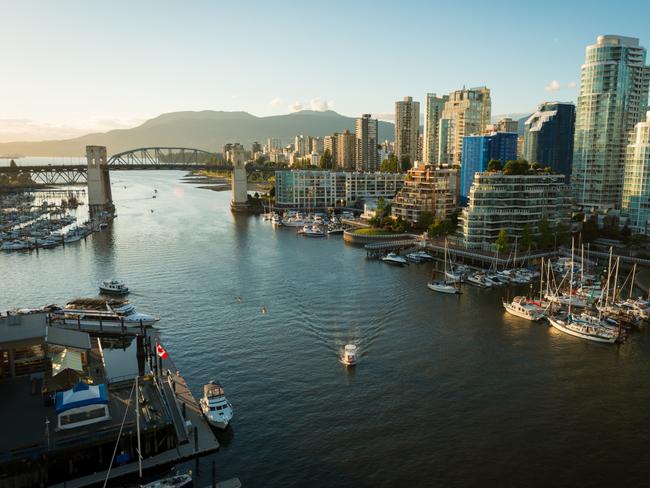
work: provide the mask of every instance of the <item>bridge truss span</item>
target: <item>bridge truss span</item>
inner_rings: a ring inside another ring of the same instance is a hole
[[[108,159],[107,164],[110,170],[156,169],[192,169],[207,168],[215,163],[214,154],[207,151],[192,148],[178,147],[143,147],[118,153],[113,155]]]

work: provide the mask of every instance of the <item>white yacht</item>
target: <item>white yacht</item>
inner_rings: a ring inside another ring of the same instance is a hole
[[[512,315],[532,321],[538,321],[544,318],[543,309],[540,307],[528,301],[526,297],[522,296],[516,296],[511,302],[503,301],[503,305],[506,311]]]
[[[389,253],[384,257],[382,259],[383,262],[390,264],[401,266],[408,264],[406,259],[402,257],[395,253],[391,252],[392,253]]]
[[[509,282],[506,278],[495,273],[490,273],[485,276],[486,282],[490,283],[491,286],[506,286]]]
[[[282,218],[277,214],[273,214],[272,219],[271,217],[271,222],[273,225],[277,225],[279,226],[283,225]]]
[[[153,326],[160,318],[145,314],[137,313],[134,306],[128,300],[120,299],[80,298],[67,303],[63,308],[58,307],[52,310],[52,318],[54,322],[59,321],[67,325],[85,326],[95,328],[119,328],[123,326],[133,328],[143,326],[147,327]]]
[[[120,295],[125,295],[129,293],[129,289],[126,285],[124,281],[116,279],[111,279],[102,281],[99,285],[99,289],[101,293],[113,294]]]
[[[358,360],[357,357],[357,345],[349,344],[345,346],[342,358],[343,363],[348,366],[352,366],[356,365]]]
[[[225,429],[229,424],[233,417],[233,408],[226,398],[224,388],[217,382],[213,380],[204,386],[204,394],[200,401],[201,408],[204,415],[210,424],[220,429]]]
[[[432,281],[427,284],[428,288],[434,291],[447,294],[461,294],[460,290],[454,285],[456,284],[446,281]]]
[[[317,225],[313,225],[311,226],[307,226],[303,227],[302,235],[306,237],[325,237],[326,233]]]

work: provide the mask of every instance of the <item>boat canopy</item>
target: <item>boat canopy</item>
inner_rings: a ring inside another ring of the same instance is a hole
[[[108,404],[108,396],[107,389],[105,384],[93,385],[89,385],[80,381],[71,389],[61,392],[57,392],[55,406],[57,414],[71,409],[90,405],[103,404]]]
[[[226,396],[223,387],[218,383],[213,380],[208,383],[209,384],[204,385],[204,394],[205,398],[212,398],[222,396]]]

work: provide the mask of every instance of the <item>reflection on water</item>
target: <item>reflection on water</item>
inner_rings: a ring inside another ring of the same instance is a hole
[[[133,292],[130,296],[138,311],[160,315],[160,338],[198,397],[206,381],[220,379],[235,410],[231,440],[224,440],[220,453],[200,462],[201,487],[209,484],[212,459],[216,460],[219,480],[238,475],[246,486],[558,486],[640,486],[647,482],[650,388],[650,348],[646,331],[640,331],[622,346],[604,347],[567,337],[546,326],[505,316],[500,303],[506,291],[465,287],[462,297],[447,297],[426,289],[432,264],[396,268],[365,259],[364,250],[344,245],[339,237],[316,240],[303,239],[290,229],[277,229],[255,217],[233,216],[228,209],[230,193],[200,190],[179,182],[181,172],[112,172],[113,192],[119,216],[110,228],[77,244],[36,253],[0,253],[0,303],[3,307],[34,306],[97,294],[96,282],[116,275],[126,280]],[[350,369],[339,363],[341,349],[347,342],[359,346],[360,364]],[[136,368],[135,356],[117,347],[110,351],[112,367],[119,368],[128,355]],[[602,469],[602,460],[621,469]]]

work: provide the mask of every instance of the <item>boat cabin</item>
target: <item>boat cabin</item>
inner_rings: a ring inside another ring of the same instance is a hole
[[[111,419],[108,407],[109,402],[107,389],[105,384],[94,385],[90,385],[80,381],[72,388],[68,390],[56,393],[56,398],[55,405],[57,417],[57,427],[60,429],[70,429],[95,423]]]

